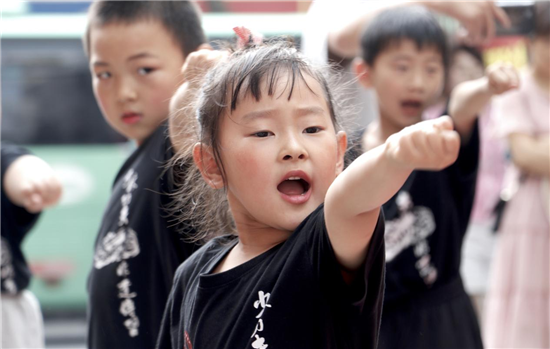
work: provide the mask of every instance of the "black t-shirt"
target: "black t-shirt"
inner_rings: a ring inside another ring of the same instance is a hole
[[[383,206],[386,222],[386,281],[385,304],[388,305],[394,301],[406,299],[430,289],[434,289],[460,278],[459,274],[462,242],[466,231],[474,198],[479,151],[479,139],[477,123],[468,141],[462,144],[457,161],[452,165],[441,171],[414,171],[396,195]]]
[[[15,205],[9,200],[4,191],[4,175],[10,165],[19,157],[25,155],[30,154],[26,149],[6,142],[2,142],[1,147],[1,176],[2,182],[1,205],[1,240],[0,244],[1,268],[1,293],[15,294],[27,288],[30,281],[31,275],[29,268],[21,249],[22,242],[26,235],[36,222],[39,215],[30,213],[23,208]]]
[[[222,273],[212,274],[212,270],[237,243],[238,237],[226,236],[214,239],[196,253],[178,269],[161,328],[157,348],[193,349],[280,348],[376,348],[378,338],[384,283],[384,222],[381,214],[369,246],[362,273],[353,285],[349,286],[344,282],[339,265],[335,258],[325,225],[323,204],[307,217],[286,241],[245,263]]]
[[[93,264],[88,281],[89,303],[88,315],[89,321],[88,344],[90,348],[108,349],[113,348],[152,348],[155,344],[164,308],[170,291],[175,270],[197,247],[192,244],[184,243],[182,239],[181,227],[175,227],[169,220],[165,207],[170,199],[167,194],[172,186],[171,173],[166,171],[166,162],[172,155],[171,144],[167,135],[167,125],[163,124],[128,158],[116,177],[109,203],[105,211],[95,247]]]

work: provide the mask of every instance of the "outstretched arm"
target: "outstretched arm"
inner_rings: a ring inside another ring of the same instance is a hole
[[[470,133],[477,117],[481,110],[489,101],[494,96],[519,87],[519,76],[517,70],[509,63],[496,63],[489,66],[486,70],[485,76],[479,79],[464,82],[456,86],[452,91],[449,106],[449,113],[452,117],[455,124],[455,127],[462,137],[467,137]]]
[[[341,57],[346,58],[354,58],[360,54],[360,39],[366,26],[377,14],[384,10],[393,6],[417,5],[421,5],[431,10],[447,15],[456,19],[463,25],[467,32],[466,40],[469,44],[476,45],[488,42],[495,36],[495,19],[506,27],[510,27],[510,21],[505,12],[492,1],[477,1],[466,4],[458,1],[401,1],[397,3],[390,2],[381,6],[368,6],[367,12],[357,13],[349,13],[351,20],[344,25],[331,31],[328,36],[328,45],[330,50]]]
[[[406,128],[388,138],[384,144],[367,152],[354,161],[349,167],[338,176],[328,190],[325,200],[325,216],[329,237],[337,258],[343,269],[349,271],[355,271],[361,266],[366,256],[367,248],[378,219],[380,207],[398,191],[414,169],[440,170],[450,165],[457,159],[460,145],[459,135],[453,129],[451,117],[442,117],[435,120],[425,121]]]

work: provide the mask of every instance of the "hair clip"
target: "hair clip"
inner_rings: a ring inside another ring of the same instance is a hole
[[[257,45],[261,44],[263,40],[263,35],[258,33],[253,32],[249,29],[243,26],[238,27],[234,27],[233,29],[236,34],[238,38],[237,41],[237,46],[239,50],[247,46],[252,44]]]

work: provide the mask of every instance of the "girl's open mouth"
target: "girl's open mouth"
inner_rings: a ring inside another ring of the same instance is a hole
[[[308,201],[311,194],[311,186],[308,180],[304,178],[306,176],[302,176],[294,174],[289,176],[280,183],[277,187],[277,189],[281,194],[284,200],[294,204],[301,204]]]

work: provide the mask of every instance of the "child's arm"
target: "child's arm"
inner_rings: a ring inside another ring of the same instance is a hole
[[[3,180],[2,187],[7,197],[13,204],[24,208],[31,213],[37,213],[48,207],[55,205],[59,201],[62,191],[62,187],[57,177],[51,167],[41,159],[32,155],[23,155],[14,161],[6,170]]]
[[[548,177],[550,176],[550,144],[548,135],[538,138],[526,134],[514,133],[509,136],[510,149],[513,163],[524,172],[530,174]]]
[[[485,76],[479,79],[464,82],[456,86],[452,91],[449,103],[449,115],[452,116],[456,129],[462,137],[468,136],[471,131],[477,117],[483,108],[490,100],[494,96],[519,87],[519,76],[517,71],[512,64],[496,63],[489,66],[486,70]]]
[[[329,32],[328,39],[328,45],[331,51],[343,58],[354,58],[360,54],[360,39],[366,27],[375,16],[382,11],[392,6],[415,5],[421,5],[431,10],[447,15],[456,19],[464,26],[468,33],[469,42],[476,44],[491,40],[495,33],[495,19],[506,27],[510,27],[510,21],[505,12],[492,1],[484,1],[472,2],[465,6],[462,2],[452,1],[401,1],[399,2],[389,2],[370,11],[361,13],[350,13],[349,16],[352,20],[346,21],[346,24]],[[347,6],[343,4],[339,6]]]
[[[452,164],[457,158],[460,145],[459,135],[453,130],[453,124],[450,117],[444,117],[434,120],[425,121],[406,128],[400,132],[390,136],[384,144],[362,155],[337,177],[327,192],[325,200],[325,217],[329,237],[337,258],[343,269],[349,271],[356,271],[363,263],[371,237],[378,219],[380,207],[398,191],[414,169],[440,170]]]
[[[170,101],[169,132],[170,140],[176,151],[180,151],[194,145],[196,141],[194,137],[196,132],[197,122],[195,112],[195,105],[197,96],[205,76],[208,71],[217,64],[220,60],[229,54],[225,51],[215,51],[208,45],[201,45],[201,49],[188,55],[182,69],[183,82]]]

